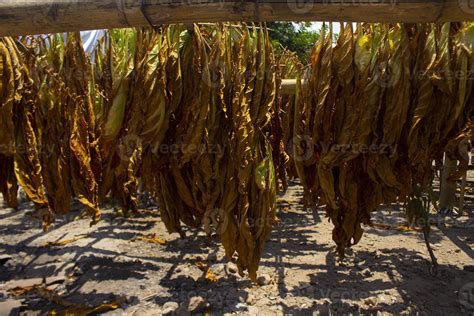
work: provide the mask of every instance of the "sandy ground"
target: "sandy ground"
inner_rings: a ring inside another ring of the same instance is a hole
[[[114,217],[114,210],[105,210],[101,223],[91,228],[87,219],[74,220],[79,211],[59,220],[51,232],[43,233],[39,224],[28,216],[32,204],[23,203],[19,211],[0,207],[0,315],[34,315],[63,310],[67,307],[81,311],[74,303],[95,306],[105,303],[118,302],[121,306],[107,315],[145,315],[207,313],[213,314],[240,313],[255,315],[333,315],[345,314],[466,315],[474,311],[474,273],[472,269],[474,253],[474,221],[472,217],[447,218],[432,227],[431,242],[440,265],[435,275],[431,274],[429,258],[421,232],[365,227],[366,232],[361,242],[349,251],[344,265],[338,264],[331,238],[332,226],[325,217],[322,207],[303,211],[301,187],[294,183],[286,193],[280,196],[278,206],[281,222],[275,229],[267,243],[261,264],[259,285],[252,284],[248,279],[237,275],[235,265],[227,262],[217,239],[206,237],[202,231],[187,230],[188,238],[183,240],[177,235],[168,235],[155,209],[147,209],[141,217],[126,219]],[[376,222],[391,225],[405,223],[404,215],[395,207],[374,213]],[[165,245],[134,240],[137,235],[154,233],[166,241]],[[218,280],[213,283],[206,280],[204,271],[195,264],[201,261],[210,268]],[[37,284],[44,284],[17,297],[7,290],[16,287],[26,287]],[[40,247],[49,242],[68,240],[77,237],[76,241],[63,246]],[[472,181],[468,192],[467,207],[472,213],[474,189]]]

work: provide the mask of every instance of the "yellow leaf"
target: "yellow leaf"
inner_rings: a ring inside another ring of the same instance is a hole
[[[390,225],[378,223],[372,223],[373,228],[374,227],[383,229],[388,230],[395,230],[404,232],[405,231],[422,231],[422,229],[417,227],[413,227],[406,225]]]
[[[134,241],[144,241],[150,243],[156,243],[162,245],[166,245],[167,242],[164,240],[156,236],[156,234],[150,234],[148,235],[140,235],[136,237]]]
[[[203,262],[198,262],[195,264],[199,269],[203,270],[207,267],[206,266]]]
[[[87,237],[87,235],[80,235],[71,239],[60,241],[50,242],[46,242],[42,247],[42,248],[55,247],[60,246],[64,246],[79,240]]]
[[[209,283],[214,283],[218,281],[217,277],[215,275],[212,270],[213,269],[208,268],[205,274],[205,277],[206,281],[211,282]]]
[[[195,264],[200,270],[204,271],[204,277],[206,281],[210,283],[214,283],[218,281],[218,279],[215,275],[212,270],[209,266],[202,262],[198,262]]]

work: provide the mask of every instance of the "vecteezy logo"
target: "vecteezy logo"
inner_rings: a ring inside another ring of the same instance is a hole
[[[287,0],[287,2],[289,9],[293,12],[297,14],[304,14],[310,12],[313,8],[315,3],[311,0]]]
[[[209,71],[203,71],[202,74],[202,79],[207,86],[211,88],[217,88],[221,87],[224,83],[224,79],[226,68],[225,69],[225,65],[221,60],[220,62],[209,65]]]
[[[126,161],[128,161],[135,151],[136,150],[142,147],[142,142],[141,138],[137,135],[133,134],[130,134],[120,139],[117,148],[117,153],[121,160]]]
[[[463,11],[470,14],[474,14],[474,0],[458,0],[459,6],[461,9]]]
[[[465,311],[470,312],[474,312],[474,282],[470,282],[466,284],[460,289],[458,296],[458,300],[461,305],[464,309]]]
[[[215,230],[215,232],[219,235],[223,234],[227,229],[227,227],[229,223],[229,218],[224,209],[216,208],[215,209],[209,210],[204,217],[202,221],[203,221],[204,230],[209,234],[211,231],[211,225]]]
[[[314,155],[314,144],[311,137],[307,135],[299,135],[294,137],[288,142],[287,147],[288,151],[295,161],[302,162],[310,160]]]
[[[378,85],[384,88],[387,88],[395,86],[398,82],[400,78],[400,66],[396,65],[397,64],[390,65],[385,63],[381,63],[376,67],[375,74],[375,79]]]
[[[467,137],[458,143],[458,155],[459,153],[460,157],[463,157],[463,160],[468,161],[469,161],[470,151],[470,142],[468,137]]]

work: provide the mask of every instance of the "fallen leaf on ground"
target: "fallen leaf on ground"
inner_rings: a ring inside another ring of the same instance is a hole
[[[61,241],[47,242],[41,247],[43,248],[47,248],[51,247],[64,246],[79,240],[87,237],[87,235],[80,235],[71,239],[63,240]]]
[[[156,234],[150,234],[148,235],[140,235],[136,237],[133,241],[143,241],[151,243],[156,243],[162,245],[166,245],[167,241],[156,236]]]
[[[218,281],[218,279],[215,275],[211,268],[209,266],[202,262],[198,262],[195,264],[200,270],[204,271],[204,279],[210,283],[214,283]]]
[[[95,315],[115,310],[120,307],[120,302],[116,301],[110,303],[106,303],[95,306],[91,306],[70,302],[54,291],[45,287],[45,284],[26,287],[17,287],[8,291],[9,294],[16,297],[23,296],[32,292],[41,298],[50,302],[54,302],[56,304],[65,308],[64,310],[58,311],[54,310],[50,311],[49,315],[69,315],[80,316]]]
[[[371,226],[374,227],[383,229],[388,230],[395,230],[404,232],[405,231],[422,231],[422,229],[418,227],[414,227],[406,225],[392,225],[377,223],[372,223]]]

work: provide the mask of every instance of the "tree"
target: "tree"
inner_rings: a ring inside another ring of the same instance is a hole
[[[267,25],[273,46],[277,52],[285,48],[296,53],[299,57],[302,63],[307,63],[313,46],[320,36],[319,33],[310,29],[312,23],[306,22],[297,23],[289,22],[269,22]]]

